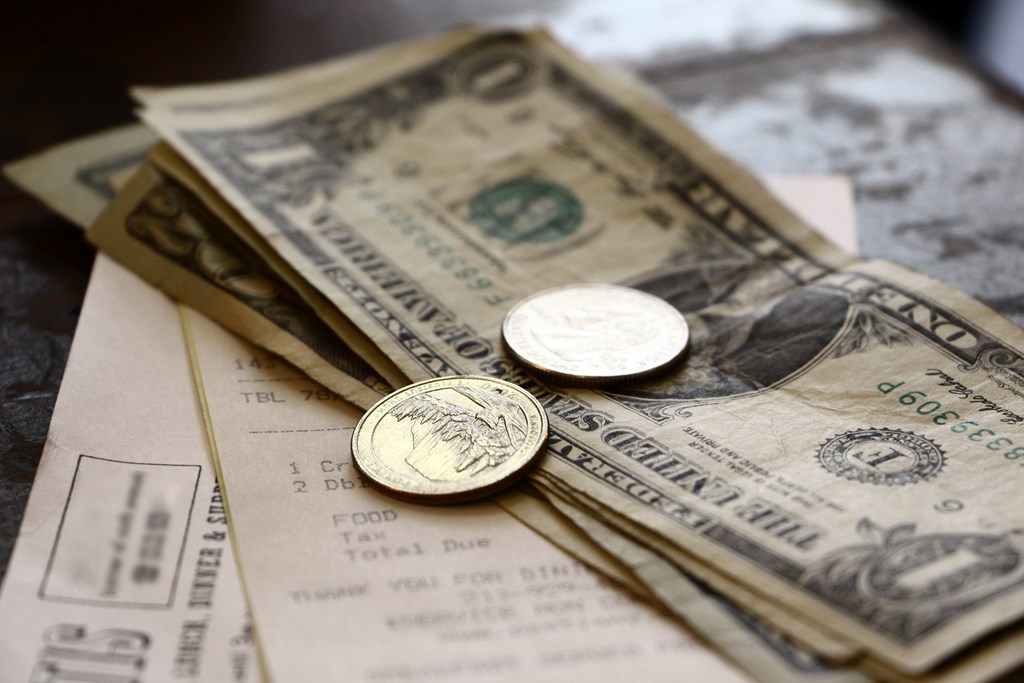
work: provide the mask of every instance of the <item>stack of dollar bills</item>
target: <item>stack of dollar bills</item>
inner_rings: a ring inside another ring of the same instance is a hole
[[[457,374],[490,375],[520,384],[541,400],[551,423],[548,451],[521,490],[498,497],[498,504],[582,561],[668,613],[676,624],[754,679],[782,681],[983,681],[1009,675],[1024,662],[1024,348],[1024,332],[967,295],[891,262],[858,260],[830,244],[790,212],[748,172],[714,150],[634,82],[579,60],[544,33],[466,30],[251,80],[191,87],[134,89],[146,129],[118,133],[129,152],[102,177],[120,188],[94,220],[98,198],[55,197],[99,249],[169,295],[308,375],[330,395],[365,410],[393,389],[426,378]],[[621,283],[660,296],[684,314],[692,334],[686,360],[657,378],[596,389],[571,388],[533,376],[508,356],[500,341],[503,316],[521,298],[542,289],[577,282]],[[408,555],[409,576],[429,561],[427,542],[352,551],[357,535],[342,518],[336,575],[343,584],[350,561]],[[249,598],[269,673],[278,665],[259,592],[249,585]],[[236,528],[245,525],[244,478],[220,470]],[[236,536],[242,579],[260,572],[247,559],[253,536]],[[374,680],[421,680],[413,669],[379,671]],[[471,552],[474,543],[446,538],[437,546],[446,553]],[[274,403],[284,394],[253,391],[244,400]],[[429,510],[430,519],[470,514],[463,508]],[[460,680],[449,667],[428,680]],[[488,647],[506,653],[511,643],[496,638]],[[359,483],[352,477],[335,481],[335,490]],[[664,680],[688,680],[686,671],[674,670]]]

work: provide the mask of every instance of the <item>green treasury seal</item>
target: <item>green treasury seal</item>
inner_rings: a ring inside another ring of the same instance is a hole
[[[576,231],[583,219],[583,208],[579,200],[568,190],[552,182],[530,177],[522,177],[509,180],[487,188],[478,193],[470,202],[470,218],[484,233],[513,244],[538,244],[555,242],[564,238]]]

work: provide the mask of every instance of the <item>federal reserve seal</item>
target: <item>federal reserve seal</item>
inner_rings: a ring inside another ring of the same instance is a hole
[[[883,428],[869,428],[844,432],[825,441],[817,450],[817,459],[824,468],[836,475],[860,482],[890,485],[900,485],[911,484],[928,479],[940,471],[945,461],[944,452],[934,441],[907,431]]]
[[[470,218],[484,233],[513,244],[541,244],[554,242],[564,238],[576,231],[583,219],[583,207],[575,195],[565,188],[549,181],[531,177],[519,177],[482,189],[470,202]]]

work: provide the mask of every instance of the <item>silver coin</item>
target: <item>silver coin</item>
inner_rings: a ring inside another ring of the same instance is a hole
[[[527,297],[512,308],[505,317],[502,328],[505,346],[516,359],[535,370],[566,382],[587,385],[599,385],[645,378],[668,367],[682,355],[689,343],[689,328],[683,316],[672,306],[660,298],[632,288],[606,284],[576,284],[548,289]]]

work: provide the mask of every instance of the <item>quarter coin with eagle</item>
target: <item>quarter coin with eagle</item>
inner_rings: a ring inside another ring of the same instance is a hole
[[[598,386],[644,379],[671,366],[686,350],[689,340],[689,328],[685,319],[672,305],[657,297],[633,288],[597,283],[568,285],[540,291],[522,300],[508,312],[503,322],[502,333],[506,348],[519,361],[535,371],[559,382],[582,386]]]

